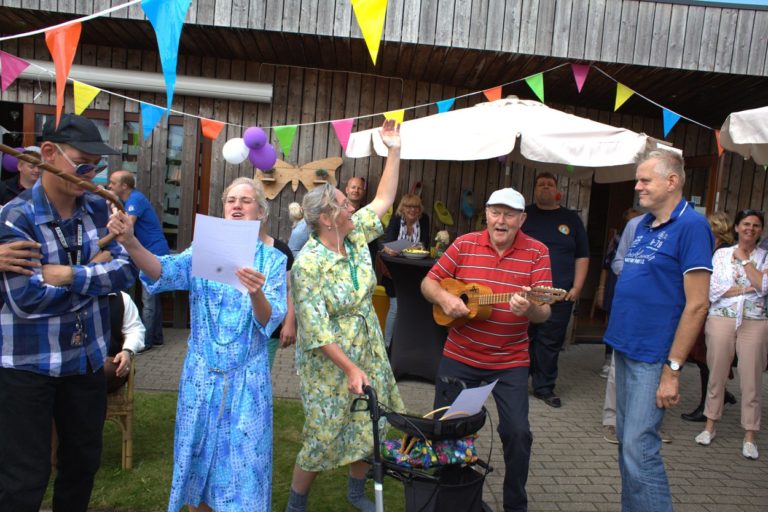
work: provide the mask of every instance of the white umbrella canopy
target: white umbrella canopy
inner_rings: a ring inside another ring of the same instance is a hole
[[[402,144],[401,159],[466,161],[488,159],[506,155],[525,165],[574,177],[587,177],[594,171],[596,181],[604,183],[633,180],[635,176],[636,164],[646,151],[664,144],[646,135],[604,124],[556,110],[536,101],[522,100],[512,97],[403,122],[401,126]],[[386,156],[387,150],[380,138],[378,128],[351,134],[346,152],[347,157],[357,158],[375,155]]]
[[[768,106],[765,107],[731,113],[723,124],[720,135],[720,144],[726,149],[737,153],[747,158],[753,158],[756,163],[762,165],[768,164]]]

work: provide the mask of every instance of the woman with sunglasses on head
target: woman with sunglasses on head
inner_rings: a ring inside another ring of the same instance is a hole
[[[745,432],[741,454],[748,459],[758,459],[758,451],[755,438],[760,428],[761,412],[762,373],[765,368],[768,355],[768,319],[765,312],[765,297],[768,292],[768,281],[766,251],[757,247],[764,227],[764,212],[746,209],[737,213],[734,224],[736,245],[718,250],[713,257],[713,273],[710,286],[710,307],[705,329],[707,352],[707,362],[710,372],[704,413],[707,419],[705,428],[695,439],[698,444],[708,446],[716,436],[716,422],[722,417],[725,387],[734,352],[738,357],[738,372],[741,391],[741,424]]]
[[[145,249],[134,236],[132,224],[124,212],[114,212],[108,227],[118,238],[142,272],[141,278],[152,294],[173,290],[189,290],[191,331],[179,388],[174,445],[174,468],[168,512],[178,512],[185,503],[191,511],[214,511],[270,510],[272,458],[272,398],[267,346],[267,338],[281,322],[286,312],[286,257],[278,250],[258,240],[252,266],[238,269],[235,274],[248,293],[242,293],[233,287],[191,275],[194,246],[180,254],[157,257]],[[224,218],[230,220],[264,220],[268,207],[261,183],[243,177],[235,179],[223,192]]]
[[[430,223],[429,216],[423,212],[421,197],[415,194],[407,194],[402,197],[396,212],[392,217],[381,240],[383,244],[399,240],[407,240],[413,245],[421,245],[421,248],[428,249],[430,242]],[[382,283],[389,298],[389,309],[386,319],[384,340],[387,347],[390,345],[397,311],[397,301],[393,282],[385,265],[382,265]],[[384,245],[381,251],[391,256],[400,254]]]
[[[373,504],[364,494],[368,466],[365,460],[373,450],[373,434],[369,414],[349,412],[353,401],[368,384],[377,390],[379,400],[389,408],[402,411],[404,407],[388,362],[380,328],[372,301],[376,278],[367,244],[382,234],[381,218],[393,203],[399,174],[400,139],[399,128],[394,121],[387,120],[380,131],[383,143],[388,147],[388,156],[375,197],[371,203],[356,212],[342,192],[328,184],[314,188],[303,199],[304,216],[312,234],[297,257],[291,271],[291,289],[298,327],[296,362],[305,417],[302,448],[296,459],[287,510],[293,512],[306,511],[308,494],[317,473],[346,465],[350,466],[347,499],[358,510],[373,511]]]

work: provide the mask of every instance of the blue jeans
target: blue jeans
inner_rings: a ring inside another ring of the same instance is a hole
[[[665,410],[656,406],[656,394],[664,363],[645,363],[631,359],[621,352],[614,350],[616,395],[616,429],[619,442],[619,464],[622,483],[622,512],[672,512],[670,489],[661,454],[661,439],[659,433]]]
[[[153,295],[149,293],[145,285],[142,282],[142,312],[141,316],[146,330],[145,337],[145,346],[149,347],[153,345],[162,345],[164,340],[162,326],[162,309],[160,299],[160,295]]]

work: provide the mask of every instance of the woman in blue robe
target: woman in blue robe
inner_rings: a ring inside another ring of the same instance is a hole
[[[253,266],[236,270],[237,277],[249,293],[243,293],[228,285],[192,276],[192,247],[178,255],[156,257],[143,248],[134,236],[130,221],[125,214],[116,211],[109,223],[110,232],[115,233],[141,271],[141,277],[153,294],[173,290],[189,290],[191,317],[191,332],[181,377],[177,409],[174,448],[174,469],[168,512],[177,512],[185,504],[193,511],[266,511],[271,509],[272,439],[272,398],[267,346],[268,335],[281,323],[286,311],[286,257],[281,252],[258,241]],[[224,218],[234,220],[258,220],[266,217],[267,203],[261,184],[248,178],[238,178],[223,192]]]

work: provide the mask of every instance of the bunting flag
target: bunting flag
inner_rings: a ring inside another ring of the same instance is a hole
[[[75,114],[80,115],[90,104],[101,91],[101,89],[94,87],[90,85],[73,80],[75,108]]]
[[[525,80],[528,85],[536,95],[543,104],[544,102],[544,88],[543,73],[539,73],[526,78]]]
[[[578,92],[581,92],[589,71],[590,66],[585,64],[571,64],[572,71],[576,82]]]
[[[483,94],[490,102],[495,101],[501,99],[502,91],[502,86],[498,86],[483,90]]]
[[[620,83],[617,82],[617,86],[615,104],[614,111],[617,111],[619,107],[625,103],[633,94],[634,96],[634,91]]]
[[[224,127],[225,123],[215,120],[204,118],[200,118],[200,122],[203,136],[209,139],[213,140],[217,138]]]
[[[401,124],[403,122],[405,109],[400,109],[398,110],[384,112],[383,115],[386,119],[390,119],[395,120],[397,124]]]
[[[376,65],[377,56],[382,38],[387,7],[387,0],[352,0],[352,6],[359,26],[371,56],[374,66]]]
[[[718,152],[718,156],[720,157],[724,154],[725,148],[721,145],[720,140],[720,131],[719,129],[715,129],[715,135]]]
[[[149,136],[155,127],[161,120],[166,110],[158,106],[142,102],[140,102],[141,124],[142,122],[143,139],[146,140]]]
[[[355,120],[350,118],[350,119],[333,120],[331,123],[335,132],[336,136],[345,152],[346,150],[352,129]]]
[[[290,152],[297,130],[297,125],[287,125],[283,126],[277,126],[273,128],[282,151],[286,159],[289,157]]]
[[[171,108],[176,81],[176,73],[179,42],[185,17],[191,4],[191,0],[142,0],[141,7],[154,29],[156,37],[167,90],[167,109]]]
[[[663,112],[663,122],[664,138],[666,138],[670,131],[680,119],[680,115],[677,114],[665,108],[662,108]]]
[[[436,104],[438,109],[438,113],[443,113],[449,111],[453,106],[455,101],[455,97],[450,99],[443,100],[436,102]]]
[[[68,76],[77,48],[81,31],[81,23],[72,23],[74,24],[64,26],[46,31],[45,36],[46,44],[52,57],[55,66],[56,80],[56,95],[57,99],[56,112],[56,124],[57,128],[60,119],[64,104],[64,95]]]
[[[29,62],[2,51],[0,51],[0,72],[1,78],[0,89],[4,92],[29,65]]]

